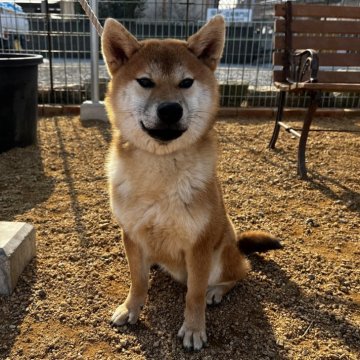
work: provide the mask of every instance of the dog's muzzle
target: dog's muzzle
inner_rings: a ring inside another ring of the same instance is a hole
[[[142,129],[152,137],[157,140],[165,142],[173,140],[181,136],[187,129],[180,129],[179,123],[183,115],[183,108],[179,103],[175,102],[165,102],[158,105],[157,112],[158,121],[155,127],[150,128],[145,126],[143,122],[141,122]]]

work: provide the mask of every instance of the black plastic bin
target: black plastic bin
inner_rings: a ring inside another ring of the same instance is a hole
[[[16,146],[24,147],[36,143],[37,120],[38,76],[38,64],[42,63],[43,59],[42,55],[4,53],[0,53],[0,153]]]

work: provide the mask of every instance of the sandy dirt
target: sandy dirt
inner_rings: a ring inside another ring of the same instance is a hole
[[[129,272],[119,229],[110,212],[104,164],[111,134],[108,124],[97,122],[81,123],[78,117],[41,118],[38,128],[39,145],[0,154],[0,220],[30,222],[37,229],[37,256],[25,270],[12,297],[0,297],[0,359],[253,359],[360,359],[360,222],[360,133],[313,132],[310,136],[308,151],[309,182],[298,180],[296,173],[296,141],[282,131],[276,151],[269,151],[266,147],[272,131],[272,121],[265,119],[226,119],[218,122],[220,152],[219,173],[229,214],[239,230],[260,229],[270,231],[282,239],[284,250],[250,257],[253,269],[247,279],[240,283],[219,305],[207,309],[208,348],[194,354],[184,351],[176,335],[183,319],[185,289],[160,270],[152,268],[149,295],[138,324],[118,329],[111,328],[108,322],[116,306],[125,299],[129,285]],[[317,120],[316,126],[360,130],[360,119],[335,119]]]

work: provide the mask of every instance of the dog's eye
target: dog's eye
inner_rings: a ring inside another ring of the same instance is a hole
[[[138,78],[140,79],[136,79],[140,86],[144,88],[151,88],[155,87],[155,84],[151,79],[147,78]]]
[[[194,79],[188,78],[187,78],[183,80],[179,83],[179,87],[184,89],[188,89],[189,88],[193,85]]]

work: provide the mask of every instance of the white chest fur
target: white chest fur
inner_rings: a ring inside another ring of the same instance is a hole
[[[130,158],[120,158],[116,152],[111,155],[109,166],[109,175],[112,192],[111,203],[113,211],[118,221],[133,240],[145,244],[151,244],[152,251],[164,251],[176,254],[182,249],[193,244],[209,222],[210,214],[210,206],[203,198],[208,185],[215,175],[215,157],[189,150],[178,154],[156,155],[141,151],[135,151]]]

